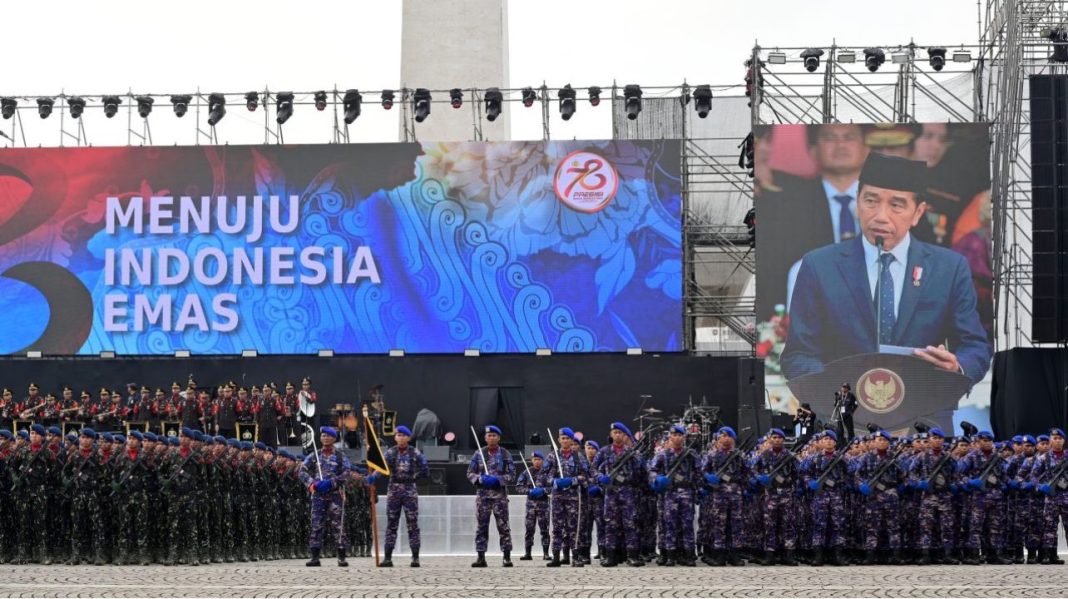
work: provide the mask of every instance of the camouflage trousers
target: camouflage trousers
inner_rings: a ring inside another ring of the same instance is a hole
[[[660,525],[663,530],[663,547],[669,551],[679,549],[693,552],[695,543],[694,526],[694,492],[692,488],[678,487],[673,487],[664,494],[662,509],[660,516]]]
[[[475,543],[477,552],[486,552],[488,543],[488,532],[490,516],[494,518],[499,536],[500,547],[502,551],[512,551],[512,543],[508,511],[508,499],[507,492],[503,490],[490,490],[480,489],[476,497],[476,528]]]
[[[551,545],[554,551],[577,548],[576,541],[579,511],[578,504],[578,494],[575,490],[565,491],[554,489],[551,495],[552,535]]]
[[[583,511],[579,533],[578,548],[589,549],[593,543],[593,530],[596,526],[598,540],[597,547],[603,547],[605,542],[604,519],[604,492],[599,490],[596,496],[585,495],[583,502]]]
[[[810,541],[812,549],[823,548],[842,548],[845,544],[844,526],[846,521],[844,499],[840,491],[826,489],[813,495],[810,499],[808,506],[808,514],[810,518]]]
[[[1058,537],[1059,529],[1058,522],[1068,530],[1068,493],[1061,492],[1045,498],[1042,512],[1043,516],[1042,536],[1041,547],[1049,549],[1056,549],[1058,545]]]
[[[148,527],[148,509],[147,498],[145,492],[134,492],[126,495],[118,500],[118,518],[119,529],[116,541],[117,549],[116,563],[122,564],[127,563],[130,558],[129,551],[133,550],[133,562],[148,562],[148,537],[144,534]]]
[[[901,538],[899,522],[900,510],[900,503],[896,492],[881,492],[868,497],[864,505],[863,540],[863,548],[867,550],[877,550],[881,534],[886,534],[886,548],[893,550],[901,548]]]
[[[965,540],[964,546],[969,549],[979,549],[984,546],[989,546],[999,550],[1004,546],[1005,507],[1004,498],[1000,491],[978,491],[971,496],[970,509],[968,513],[968,534]]]
[[[327,526],[333,533],[336,545],[339,550],[347,547],[346,531],[343,525],[343,521],[345,498],[342,492],[335,490],[328,493],[313,495],[311,502],[311,530],[308,541],[310,549],[322,549],[323,543],[324,530]]]
[[[949,492],[925,492],[921,497],[918,516],[919,526],[918,547],[925,550],[934,549],[943,549],[950,552],[955,546],[955,534],[956,530],[952,496]]]
[[[742,511],[743,495],[741,489],[735,484],[722,484],[709,492],[706,502],[702,504],[702,521],[706,523],[707,530],[703,543],[717,550],[738,548],[742,546],[744,533],[743,534],[744,516]]]
[[[20,494],[16,495],[16,508],[18,515],[18,536],[19,540],[18,549],[20,560],[31,559],[39,562],[44,559],[47,551],[45,531],[46,511],[43,507],[47,498],[41,485],[29,485],[22,488]]]
[[[395,546],[402,508],[405,515],[410,549],[418,549],[421,545],[418,517],[418,494],[415,483],[398,483],[389,485],[387,496],[387,528],[385,538],[385,551],[391,551]]]
[[[767,489],[763,497],[764,551],[775,551],[781,548],[792,550],[796,548],[796,523],[792,489]]]
[[[195,509],[195,496],[193,492],[169,493],[168,502],[167,527],[169,543],[168,552],[168,561],[172,562],[183,561],[198,561],[196,548],[195,544],[199,534]]]
[[[526,502],[525,517],[525,547],[532,547],[534,544],[534,538],[536,530],[540,530],[541,544],[544,547],[548,547],[550,543],[549,532],[550,516],[549,503],[548,499],[535,500],[528,497]]]
[[[72,515],[71,556],[79,560],[92,560],[101,556],[106,541],[104,533],[104,522],[101,512],[101,506],[96,489],[78,489],[73,492],[71,505]]]

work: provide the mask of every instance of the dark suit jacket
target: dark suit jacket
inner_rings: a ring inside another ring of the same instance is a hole
[[[809,253],[804,257],[795,285],[789,332],[781,361],[783,372],[788,379],[823,370],[824,364],[846,356],[877,351],[875,308],[865,268],[862,241],[860,237],[853,240],[820,248]],[[913,238],[909,250],[905,283],[890,344],[911,347],[936,346],[948,340],[947,348],[955,354],[965,374],[974,384],[984,377],[991,363],[993,349],[979,320],[970,269],[964,257],[954,252]],[[912,275],[915,265],[923,268],[920,286],[913,285]]]

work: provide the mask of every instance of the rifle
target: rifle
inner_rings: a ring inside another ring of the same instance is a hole
[[[616,476],[621,468],[638,452],[644,448],[643,446],[646,440],[647,439],[652,438],[652,435],[645,434],[643,433],[642,439],[634,443],[630,449],[620,456],[612,470],[608,474],[609,478],[611,478],[613,483],[622,483],[626,481],[616,479]]]
[[[46,451],[50,451],[47,446],[42,446],[40,450],[35,454],[32,457],[26,465],[27,469],[31,469],[43,455]],[[14,491],[18,489],[22,486],[23,477],[18,475],[13,475],[13,484],[11,490]],[[30,451],[28,448],[26,451]]]
[[[898,458],[905,448],[905,444],[900,444],[882,465],[880,466],[869,480],[861,484],[870,487],[874,486],[880,491],[885,491],[887,487],[879,481],[881,478],[891,466],[895,464]]]
[[[72,477],[63,476],[63,487],[66,489],[70,487],[74,480],[80,475],[86,464],[96,457],[93,452],[87,457],[79,467]],[[61,474],[65,474],[72,462],[68,462],[64,467]]]
[[[983,470],[978,478],[980,482],[980,489],[984,487],[988,484],[993,485],[997,485],[1001,479],[994,473],[994,468],[998,467],[1003,461],[1000,452],[994,451],[990,460]]]
[[[952,456],[950,452],[944,450],[944,454],[936,464],[926,480],[928,487],[936,490],[940,490],[945,487],[945,477],[940,473]]]
[[[730,455],[727,459],[715,473],[715,476],[725,483],[731,483],[731,477],[726,473],[733,462],[740,458],[748,452],[750,443],[755,437],[755,432],[750,432],[741,445],[737,447],[734,453]]]
[[[1068,459],[1064,459],[1054,470],[1050,471],[1049,479],[1044,484],[1049,486],[1051,494],[1054,491],[1062,491],[1068,488],[1068,481],[1064,480],[1064,475],[1068,470]]]
[[[789,454],[789,459],[784,458],[775,468],[768,473],[768,477],[777,487],[781,487],[786,482],[786,478],[780,474],[780,471],[784,469],[787,465],[792,465],[796,467],[796,465],[799,460],[796,454],[805,448],[802,445],[793,449]]]
[[[825,486],[832,490],[838,483],[831,475],[840,462],[844,459],[852,446],[848,444],[838,451],[831,462],[816,480],[816,488],[812,491],[818,492]]]
[[[171,476],[163,482],[163,487],[168,487],[174,480],[177,476],[184,468],[194,457],[199,456],[199,453],[195,451],[191,451],[189,455],[182,462]]]
[[[675,462],[665,475],[670,480],[674,483],[677,482],[681,483],[686,481],[676,481],[674,477],[676,472],[684,461],[684,459],[693,453],[693,447],[700,442],[700,437],[696,437],[690,444],[688,444],[684,452],[679,455]]]
[[[135,470],[139,467],[144,458],[145,452],[141,451],[135,461],[131,466],[129,471],[118,481],[110,486],[113,488],[109,495],[109,499],[113,497],[117,494],[119,488],[123,486],[132,475]]]

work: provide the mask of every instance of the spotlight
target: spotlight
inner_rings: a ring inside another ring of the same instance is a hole
[[[192,99],[190,95],[184,94],[182,95],[172,95],[171,100],[176,117],[181,118],[187,113],[189,103]]]
[[[768,55],[768,63],[773,64],[786,64],[787,60],[786,54],[782,52],[770,52]]]
[[[972,59],[971,54],[968,50],[962,49],[953,51],[952,58],[953,62],[966,63],[970,63]]]
[[[462,90],[459,88],[454,88],[450,90],[450,100],[451,106],[455,109],[461,108],[463,102],[462,95]]]
[[[87,102],[82,97],[71,97],[67,99],[67,103],[71,117],[77,119],[81,117],[84,111]]]
[[[382,91],[381,96],[381,103],[382,107],[386,110],[390,110],[393,106],[394,100],[394,94],[393,90],[386,89]]]
[[[531,107],[537,99],[537,95],[531,86],[523,89],[521,93],[522,101],[524,107]]]
[[[851,50],[840,50],[837,54],[837,61],[843,64],[856,62],[856,54]]]
[[[820,61],[820,57],[824,54],[824,50],[817,48],[809,48],[802,52],[801,55],[805,69],[809,72],[815,72],[819,67]]]
[[[639,85],[633,84],[629,84],[624,87],[625,108],[628,120],[636,120],[642,108],[641,103],[642,91]]]
[[[319,111],[323,111],[326,109],[328,97],[326,91],[319,91],[314,93],[314,104],[315,108]]]
[[[285,123],[293,114],[293,106],[294,94],[291,92],[284,92],[276,94],[276,122],[281,125]]]
[[[600,102],[601,87],[595,86],[590,86],[588,90],[589,101],[592,106],[598,106]]]
[[[101,100],[104,106],[104,113],[107,118],[112,118],[117,114],[118,106],[121,102],[120,98],[112,95],[113,96],[103,96]]]
[[[4,120],[10,119],[14,116],[18,103],[16,99],[11,97],[0,98],[0,115]]]
[[[559,105],[562,120],[568,121],[574,115],[576,108],[576,93],[571,86],[568,84],[558,91]]]
[[[941,71],[945,65],[946,48],[942,47],[936,47],[934,48],[928,48],[927,52],[930,66],[936,71]]]
[[[245,94],[246,106],[249,112],[254,112],[258,108],[259,102],[259,97],[258,92],[252,91]]]
[[[700,118],[706,118],[711,109],[711,103],[713,96],[711,89],[709,85],[698,85],[692,93],[695,104],[695,110]]]
[[[150,96],[137,96],[136,100],[138,108],[138,114],[143,118],[147,118],[152,110],[154,102],[154,98]]]
[[[209,110],[209,114],[207,119],[208,125],[214,127],[225,116],[226,112],[225,106],[226,102],[224,94],[219,93],[211,93],[208,98]]]
[[[863,50],[865,57],[865,65],[869,71],[874,72],[885,62],[885,54],[883,50],[878,48],[867,48]]]
[[[1046,36],[1053,44],[1053,54],[1049,57],[1052,62],[1064,63],[1068,62],[1068,30],[1064,27],[1056,27],[1049,31]]]
[[[415,121],[421,123],[428,117],[431,111],[431,95],[428,89],[424,88],[416,88],[413,100],[413,107],[415,115]]]
[[[343,99],[344,117],[345,124],[351,124],[361,115],[361,105],[362,95],[355,89],[350,89],[346,91]]]
[[[492,87],[487,89],[484,97],[487,119],[491,122],[495,121],[501,113],[502,109],[503,96],[497,87]]]
[[[38,98],[37,101],[39,115],[41,119],[46,119],[52,112],[54,102],[54,98]]]

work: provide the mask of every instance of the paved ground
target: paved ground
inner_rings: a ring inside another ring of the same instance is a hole
[[[480,571],[469,568],[470,557],[427,557],[423,569],[410,569],[403,558],[393,570],[374,569],[368,559],[350,559],[351,567],[344,571],[325,559],[323,568],[308,569],[299,561],[181,567],[0,566],[0,596],[73,597],[459,597],[714,597],[724,596],[783,597],[1068,597],[1068,566],[982,566],[813,568],[809,567],[681,568],[626,568],[604,569],[599,567],[546,569],[541,562],[519,562],[512,570],[499,568],[499,559],[490,560],[492,567]]]

